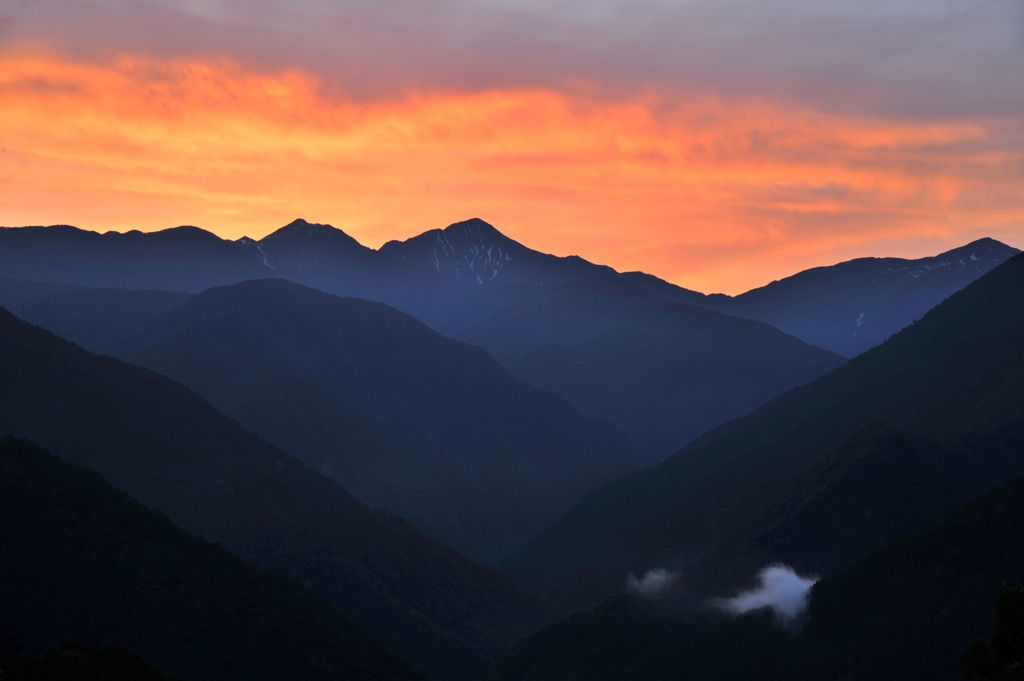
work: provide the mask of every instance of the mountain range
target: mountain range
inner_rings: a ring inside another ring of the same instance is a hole
[[[216,411],[208,402],[186,387],[152,371],[88,352],[0,309],[0,432],[35,441],[63,460],[97,471],[113,485],[152,509],[163,512],[182,529],[221,545],[247,562],[292,576],[415,663],[441,679],[472,679],[524,635],[553,620],[555,612],[492,569],[482,567],[428,537],[402,518],[365,507],[338,485]]]
[[[835,368],[843,360],[875,345],[1017,251],[987,238],[935,257],[918,260],[862,259],[807,271],[736,297],[699,294],[639,272],[621,273],[574,256],[563,258],[540,253],[512,240],[482,220],[472,219],[372,250],[334,227],[297,220],[259,240],[227,241],[191,226],[154,233],[99,234],[62,226],[0,229],[0,274],[10,279],[96,287],[194,292],[256,278],[281,278],[331,293],[382,302],[409,313],[445,335],[485,347],[523,381],[564,398],[590,417],[606,419],[625,431],[640,462],[656,463],[710,428],[746,413],[766,400]],[[838,353],[833,355],[802,345],[764,326],[736,321],[737,317],[764,322],[805,342]],[[728,317],[709,315],[696,308],[714,310]]]
[[[896,258],[862,258],[807,270],[737,296],[708,295],[679,287],[642,272],[621,273],[575,256],[559,257],[535,251],[507,237],[485,221],[474,218],[371,250],[337,228],[298,219],[257,241],[246,237],[232,242],[195,227],[180,227],[156,232],[98,233],[67,226],[0,228],[0,275],[20,279],[113,288],[193,292],[255,278],[282,278],[333,293],[381,301],[410,313],[436,329],[460,326],[492,311],[498,301],[531,295],[533,287],[615,276],[660,299],[697,306],[765,322],[814,345],[850,358],[880,343],[956,291],[1020,251],[987,237],[935,256],[912,260]],[[488,305],[480,302],[480,291],[489,290]]]
[[[20,305],[22,316],[92,350],[113,355],[178,380],[198,392],[222,412],[341,484],[367,505],[398,513],[475,560],[493,564],[600,483],[641,467],[626,445],[626,438],[609,424],[589,419],[568,404],[517,379],[483,350],[441,336],[410,316],[379,303],[339,297],[282,280],[253,280],[188,296],[160,292],[82,289],[37,298]]]

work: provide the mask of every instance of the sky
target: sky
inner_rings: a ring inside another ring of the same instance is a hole
[[[866,256],[926,257],[986,235],[1024,249],[1024,0],[546,0],[0,0],[0,225],[69,224],[98,231],[155,230],[191,223],[227,238],[260,237],[298,217],[339,227],[370,247],[476,216],[529,247],[559,255],[576,255],[623,270],[643,270],[694,290],[738,293],[810,267]]]

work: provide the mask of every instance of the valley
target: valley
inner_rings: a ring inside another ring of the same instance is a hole
[[[75,654],[107,664],[153,664],[149,673],[185,678],[677,679],[682,669],[712,679],[830,679],[953,673],[958,646],[985,633],[987,607],[1003,579],[1024,577],[1013,542],[1024,451],[1024,255],[985,239],[923,261],[871,259],[811,270],[736,297],[699,294],[647,275],[535,252],[476,219],[369,250],[337,229],[298,220],[263,239],[228,241],[191,227],[153,233],[97,234],[64,226],[0,232],[0,470],[4,470],[0,525],[6,547],[0,655],[57,660]],[[782,625],[769,604],[732,617],[713,604],[755,588],[759,571],[774,564],[808,578],[798,626]],[[856,308],[854,329],[835,329]]]

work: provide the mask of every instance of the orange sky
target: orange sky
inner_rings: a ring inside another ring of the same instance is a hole
[[[0,225],[67,223],[93,230],[153,230],[191,223],[228,238],[263,236],[296,217],[333,224],[372,247],[475,215],[532,248],[561,255],[575,254],[623,270],[642,269],[694,290],[737,293],[809,267],[866,255],[925,256],[988,235],[1024,248],[1024,113],[983,116],[928,116],[843,113],[754,94],[703,91],[680,94],[652,88],[612,93],[580,87],[520,86],[414,89],[355,99],[307,69],[259,67],[228,57],[164,58],[127,53],[99,57],[72,57],[45,50],[0,50]]]

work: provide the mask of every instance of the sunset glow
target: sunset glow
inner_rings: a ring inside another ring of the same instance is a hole
[[[370,247],[477,215],[530,247],[562,255],[574,254],[624,270],[640,269],[697,290],[736,293],[805,268],[865,255],[925,256],[985,235],[1024,247],[1024,116],[920,118],[830,112],[762,96],[649,90],[615,95],[579,88],[521,87],[414,90],[372,97],[350,96],[322,76],[300,69],[262,69],[232,58],[168,59],[128,54],[92,59],[66,57],[53,52],[9,51],[0,58],[0,223],[7,225],[66,223],[93,230],[153,230],[191,223],[228,238],[261,237],[296,217],[334,224]]]

